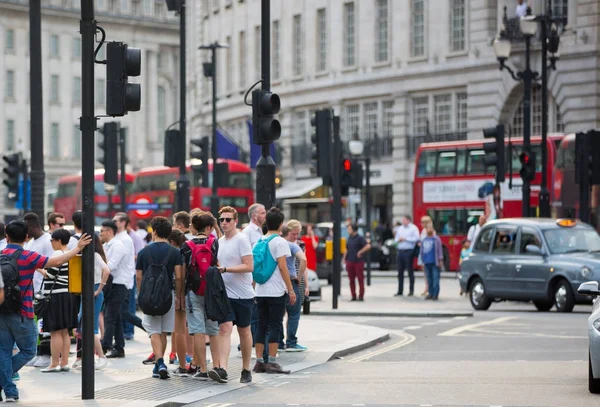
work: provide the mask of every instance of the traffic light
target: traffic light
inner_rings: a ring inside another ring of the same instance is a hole
[[[200,150],[190,150],[190,158],[201,160],[202,182],[202,187],[207,187],[209,186],[208,182],[209,172],[208,162],[209,158],[209,139],[208,135],[203,137],[190,140],[191,144],[200,148]]]
[[[98,148],[102,151],[102,155],[99,155],[98,160],[103,165],[105,170],[104,175],[104,183],[112,185],[118,185],[118,122],[106,122],[101,131],[103,138],[98,140]]]
[[[130,111],[140,111],[141,95],[140,84],[128,83],[128,76],[139,76],[141,71],[141,50],[138,48],[131,48],[121,42],[108,42],[107,47],[106,72],[106,113],[110,116],[124,116]]]
[[[531,182],[535,179],[536,167],[536,158],[534,153],[522,152],[519,156],[519,158],[521,165],[520,175],[523,181],[527,181]]]
[[[255,90],[252,94],[253,129],[253,143],[260,145],[272,143],[280,138],[281,132],[281,127],[280,122],[273,117],[278,114],[280,110],[280,99],[278,95],[264,90]]]
[[[483,149],[485,154],[484,161],[486,167],[495,167],[496,177],[496,183],[500,183],[505,181],[505,154],[504,131],[504,125],[498,125],[495,127],[483,129],[484,138],[493,138],[494,140],[483,144]]]
[[[8,199],[12,201],[17,201],[19,197],[19,180],[21,169],[21,157],[20,153],[15,153],[3,156],[4,161],[7,163],[7,167],[3,170],[6,179],[2,182],[8,187],[7,195]]]
[[[331,153],[330,149],[332,144],[332,117],[333,117],[331,109],[325,109],[323,110],[318,110],[313,118],[311,118],[311,125],[315,127],[315,133],[311,136],[313,147],[312,158],[316,163],[317,175],[323,178],[323,185],[331,185]]]
[[[342,173],[340,181],[341,185],[341,195],[346,197],[349,193],[349,188],[353,185],[352,174],[352,160],[346,158],[342,159]]]
[[[181,159],[184,159],[182,148],[181,150],[182,145],[180,137],[180,131],[175,129],[165,131],[164,148],[164,161],[163,165],[169,167],[178,167]]]
[[[362,164],[357,160],[352,160],[351,176],[352,180],[352,187],[358,189],[362,189],[363,187],[363,182],[364,174]]]
[[[587,176],[588,181],[588,185],[596,185],[600,184],[600,155],[600,132],[593,130],[592,131],[577,133],[576,135],[575,148],[576,152],[575,159],[575,180],[576,184],[583,184],[582,180],[582,176]]]

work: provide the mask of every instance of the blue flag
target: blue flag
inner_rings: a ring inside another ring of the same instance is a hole
[[[223,159],[240,160],[240,149],[238,145],[228,137],[224,133],[220,128],[217,128],[217,135],[216,139],[217,143],[217,156]]]
[[[250,147],[250,165],[252,169],[255,169],[257,163],[261,156],[261,146],[253,143],[253,126],[250,120],[247,120],[248,131]],[[271,143],[270,154],[273,158],[277,164],[276,149],[275,143]]]

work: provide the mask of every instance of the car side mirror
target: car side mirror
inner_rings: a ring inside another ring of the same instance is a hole
[[[530,244],[525,247],[526,254],[527,253],[537,255],[544,255],[542,248],[532,244]]]
[[[595,281],[589,281],[581,284],[578,289],[578,293],[584,295],[596,296],[600,296],[599,282]]]

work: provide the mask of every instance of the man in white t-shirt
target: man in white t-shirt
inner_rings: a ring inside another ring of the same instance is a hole
[[[266,216],[266,211],[264,205],[256,203],[252,205],[248,208],[248,215],[250,219],[250,223],[244,228],[242,232],[247,236],[252,247],[261,239],[263,235],[262,226],[264,224]]]
[[[269,279],[263,284],[256,283],[256,300],[258,311],[258,327],[255,339],[255,345],[257,361],[253,371],[259,373],[289,374],[291,371],[285,371],[277,362],[277,355],[279,340],[283,333],[283,319],[288,301],[291,306],[296,303],[296,297],[287,266],[286,258],[291,256],[288,242],[280,236],[284,215],[278,208],[271,208],[266,215],[267,233],[262,239],[267,241],[269,251],[266,255],[270,254],[277,264]],[[268,341],[268,362],[263,357],[263,351]],[[256,245],[255,250],[260,247]],[[267,330],[269,334],[267,339]]]
[[[516,17],[523,17],[527,15],[527,11],[528,5],[526,1],[522,0],[517,0],[517,4],[515,10]]]
[[[225,206],[219,210],[219,221],[224,235],[219,239],[218,262],[232,308],[232,312],[223,320],[219,322],[219,352],[221,368],[226,369],[230,353],[233,324],[237,325],[237,329],[239,334],[243,365],[240,382],[249,384],[252,380],[250,367],[252,348],[252,336],[250,327],[255,294],[252,284],[253,257],[250,243],[246,235],[237,230],[238,212],[233,207]]]

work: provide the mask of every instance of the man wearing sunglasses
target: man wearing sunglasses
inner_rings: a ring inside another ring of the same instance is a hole
[[[240,339],[243,367],[240,383],[248,383],[252,381],[250,368],[252,349],[252,336],[250,326],[255,293],[252,284],[253,259],[252,250],[248,237],[237,230],[238,216],[237,210],[229,206],[224,206],[219,212],[219,223],[224,234],[219,240],[218,263],[232,308],[232,312],[222,321],[219,321],[219,354],[221,367],[226,370],[231,347],[231,336],[234,324],[236,325]]]

